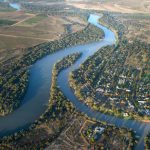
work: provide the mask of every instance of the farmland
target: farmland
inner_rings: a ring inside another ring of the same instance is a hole
[[[146,0],[140,1],[142,0],[131,0],[133,1],[128,0],[124,1],[125,0],[100,0],[102,1],[96,0],[79,1],[70,0],[72,1],[66,0],[69,5],[77,7],[77,8],[86,9],[101,10],[113,12],[128,13],[147,13],[147,15],[150,11],[150,2]],[[90,5],[90,9],[89,7]]]
[[[60,16],[49,16],[38,14],[34,14],[23,12],[11,12],[7,11],[5,12],[0,12],[1,23],[0,24],[0,54],[1,54],[0,58],[0,62],[4,62],[11,59],[17,58],[21,58],[25,51],[24,49],[42,43],[55,40],[61,38],[69,32],[68,29],[68,25],[70,26],[71,30],[71,32],[75,32],[83,29],[87,24],[83,19],[77,16],[75,17],[70,16],[66,17]]]

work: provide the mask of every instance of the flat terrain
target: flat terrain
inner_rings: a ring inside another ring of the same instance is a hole
[[[22,49],[23,48],[31,47],[32,46],[45,42],[50,41],[61,38],[63,36],[68,33],[75,32],[84,28],[87,24],[84,20],[79,17],[53,16],[44,15],[36,14],[32,14],[20,11],[21,12],[0,12],[0,18],[3,20],[7,20],[14,23],[11,25],[6,25],[0,26],[0,62],[2,62],[12,58],[20,56],[24,53]]]
[[[22,37],[31,39],[31,38],[36,40],[37,39],[41,40],[42,42],[45,41],[50,41],[56,39],[58,39],[61,35],[66,33],[66,25],[72,25],[73,32],[82,29],[87,24],[78,17],[65,17],[53,16],[49,16],[29,14],[21,14],[19,15],[15,13],[16,14],[8,14],[7,12],[7,15],[3,13],[1,14],[0,12],[0,17],[3,18],[17,21],[17,23],[11,26],[3,27],[0,28],[0,34],[1,36],[14,37]],[[0,48],[8,48],[1,45],[0,43]],[[17,15],[16,16],[15,18],[13,15]],[[12,18],[11,17],[10,15],[12,15]],[[5,42],[1,41],[2,42],[4,43]],[[13,47],[13,45],[10,46]]]
[[[102,10],[114,12],[131,13],[149,13],[150,11],[150,1],[148,0],[125,0],[127,1],[121,0],[99,0],[101,1],[96,0],[90,1],[92,0],[88,1],[79,1],[71,0],[73,1],[67,0],[66,0],[67,4],[69,4],[78,8],[85,9]]]
[[[83,9],[105,10],[112,13],[104,13],[104,20],[101,19],[102,23],[114,30],[118,33],[120,42],[118,48],[108,48],[102,49],[88,60],[86,64],[82,64],[80,70],[76,73],[79,81],[78,88],[82,90],[84,98],[91,109],[96,109],[102,112],[123,117],[127,117],[131,114],[136,114],[139,107],[140,109],[139,114],[145,115],[149,109],[148,80],[149,74],[148,70],[149,58],[149,45],[146,43],[150,43],[150,7],[149,0],[125,0],[86,0],[82,2],[79,0],[66,0],[64,4],[59,0],[59,8],[54,0],[53,0],[57,7],[51,10],[47,6],[53,4],[48,0],[32,0],[38,2],[39,6],[35,8],[32,6],[31,12],[20,11],[16,12],[12,9],[8,8],[6,9],[0,8],[0,18],[3,20],[0,29],[0,63],[6,62],[10,62],[0,70],[4,73],[0,77],[0,99],[3,98],[2,103],[5,108],[13,103],[17,105],[17,101],[23,94],[28,84],[28,74],[24,71],[37,60],[46,55],[59,49],[64,46],[73,45],[72,43],[84,43],[85,40],[93,39],[96,34],[100,35],[95,29],[93,33],[91,31],[76,33],[76,36],[67,36],[64,41],[46,43],[45,42],[61,38],[65,35],[83,29],[88,24],[76,14],[70,15],[64,15],[60,14],[62,10],[57,14],[53,15],[53,11],[57,12],[62,5],[66,5],[66,10],[68,5]],[[53,73],[49,103],[46,111],[41,115],[39,119],[26,130],[21,131],[4,138],[0,138],[0,149],[48,149],[80,150],[89,149],[116,149],[121,150],[126,149],[131,150],[135,145],[135,136],[133,131],[124,128],[120,128],[110,125],[105,122],[99,122],[93,121],[86,116],[76,111],[72,104],[63,94],[56,84],[58,72],[74,62],[68,57],[67,61],[63,60],[56,64],[53,70]],[[27,50],[27,48],[41,43],[45,43],[34,47]],[[43,6],[38,10],[41,4],[46,4]],[[14,59],[19,61],[12,63]]]
[[[125,27],[126,25],[127,33],[126,31],[126,36],[129,41],[131,41],[136,38],[139,40],[143,41],[147,43],[150,43],[150,15],[146,14],[119,14],[121,15],[116,15],[118,20],[123,24],[124,24]]]

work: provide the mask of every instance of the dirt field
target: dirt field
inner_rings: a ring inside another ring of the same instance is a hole
[[[0,62],[2,62],[16,58],[14,59],[18,58],[17,59],[23,55],[24,51],[22,48],[27,47],[33,46],[38,44],[41,43],[45,42],[45,40],[32,39],[21,37],[16,37],[0,35]]]
[[[16,12],[0,12],[0,18],[3,19],[11,20],[18,21],[18,22],[28,18],[34,16],[34,14],[25,13],[20,11],[21,12],[14,11]]]
[[[119,6],[132,9],[137,10],[143,11],[150,12],[150,8],[149,10],[150,6],[150,0],[103,0],[105,1],[101,3],[108,4],[110,4],[119,5]]]
[[[23,12],[19,11],[21,12],[0,12],[0,18],[3,19],[11,20],[16,21],[16,24],[15,24],[8,26],[4,26],[0,27],[0,62],[1,62],[5,61],[14,57],[17,57],[23,53],[22,48],[30,47],[41,43],[58,39],[69,32],[75,32],[84,28],[84,27],[88,24],[81,19],[81,18],[77,17],[47,16],[42,16],[38,14],[31,14]],[[71,31],[68,31],[68,26],[69,26]]]
[[[38,17],[32,14],[13,14],[11,19],[11,14],[7,13],[8,14],[0,14],[0,18],[2,15],[3,19],[5,16],[5,19],[13,20],[17,21],[17,23],[11,26],[5,26],[0,28],[0,32],[1,40],[3,35],[6,39],[6,37],[19,38],[19,37],[27,39],[34,39],[39,41],[40,42],[39,40],[44,41],[50,41],[56,39],[57,39],[62,35],[66,33],[66,25],[72,25],[73,32],[79,30],[81,30],[87,24],[78,17],[65,17],[51,16],[47,16],[43,18],[39,18],[43,20],[39,20]],[[0,42],[4,44],[0,44],[0,48],[8,48],[4,42],[5,41],[2,41]],[[37,21],[35,21],[35,19],[36,17],[37,19]],[[11,47],[14,47],[12,44]],[[31,22],[33,22],[34,19],[34,23]],[[15,17],[13,16],[16,15]]]
[[[86,9],[103,10],[115,12],[128,13],[150,13],[150,0],[125,0],[127,1],[119,0],[103,0],[99,1],[95,0],[91,1],[77,1],[71,0],[73,1],[67,0],[66,0],[67,4],[77,7],[77,8]]]

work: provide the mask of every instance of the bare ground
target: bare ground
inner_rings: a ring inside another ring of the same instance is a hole
[[[98,1],[89,1],[91,2],[83,1],[72,1],[66,0],[68,4],[81,9],[88,9],[99,10],[103,10],[113,12],[130,13],[150,13],[150,1],[148,0],[142,0],[144,1],[136,0],[132,0],[128,1],[130,0],[125,1],[121,0],[116,0],[118,1],[114,0],[110,1],[111,0],[96,2]]]

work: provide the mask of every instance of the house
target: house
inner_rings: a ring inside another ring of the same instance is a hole
[[[128,101],[129,108],[134,109],[134,106],[129,102]]]
[[[125,83],[125,79],[119,79],[118,84],[124,84]]]
[[[129,116],[128,113],[123,113],[124,118],[125,117],[128,117]]]
[[[131,92],[131,90],[127,89],[126,88],[126,92]]]
[[[99,88],[95,90],[101,93],[105,92],[104,91],[104,89],[100,88]]]
[[[147,102],[143,101],[138,101],[139,104],[145,104]]]
[[[146,109],[145,111],[146,115],[150,116],[150,110]]]
[[[104,132],[105,128],[101,127],[98,127],[98,126],[94,129],[94,133],[102,134]]]

